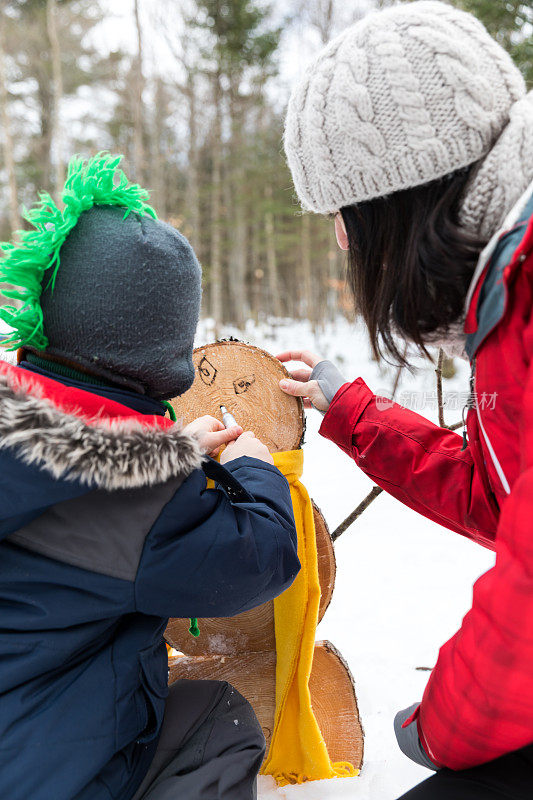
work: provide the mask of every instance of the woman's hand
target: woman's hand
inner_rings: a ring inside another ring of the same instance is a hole
[[[281,362],[294,361],[302,361],[312,369],[299,368],[291,372],[291,379],[281,379],[280,388],[289,395],[303,397],[305,406],[315,408],[322,412],[327,412],[331,401],[338,390],[347,381],[331,361],[322,360],[319,356],[308,351],[286,351],[276,356]]]
[[[195,436],[199,442],[203,450],[212,457],[216,457],[220,451],[223,445],[233,441],[241,435],[243,431],[242,427],[236,426],[226,429],[221,421],[209,415],[205,415],[196,419],[187,425],[183,430],[184,433]]]
[[[274,463],[272,456],[266,446],[260,440],[256,438],[254,432],[247,431],[241,434],[238,439],[227,446],[221,456],[220,463],[223,464],[236,459],[242,456],[246,456],[258,459],[270,464]]]

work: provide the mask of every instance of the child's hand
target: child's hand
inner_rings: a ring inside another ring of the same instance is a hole
[[[220,463],[223,464],[243,456],[247,456],[258,459],[271,464],[275,463],[267,447],[260,440],[256,438],[254,432],[248,431],[241,434],[238,439],[227,446],[221,456]]]
[[[220,451],[223,445],[236,439],[242,434],[243,430],[241,426],[236,426],[226,429],[221,421],[209,415],[205,415],[197,419],[190,423],[184,428],[184,432],[197,438],[203,450],[212,457],[216,457]]]

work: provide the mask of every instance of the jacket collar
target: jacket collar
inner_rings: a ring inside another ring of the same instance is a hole
[[[36,364],[29,360],[24,360],[18,363],[19,369],[24,369],[31,373],[42,376],[62,385],[77,388],[93,394],[97,394],[100,398],[110,399],[143,415],[155,415],[164,417],[166,409],[162,402],[144,395],[119,387],[101,383],[94,384],[89,381],[82,381],[72,376],[58,374],[41,364]]]
[[[533,195],[533,180],[506,217],[502,225],[494,234],[480,254],[473,277],[469,286],[465,302],[465,308],[468,316],[476,289],[489,261],[493,254],[501,238],[511,229],[512,229],[523,214]]]
[[[111,399],[74,387],[69,387],[49,378],[0,362],[0,450],[8,449],[27,464],[37,466],[59,480],[78,481],[92,488],[111,490],[133,488],[163,483],[174,477],[186,477],[201,465],[205,457],[196,439],[182,432],[181,426],[163,417],[142,414]]]
[[[507,270],[520,262],[521,254],[528,232],[533,227],[533,181],[508,215],[502,227],[492,238],[482,252],[467,294],[466,305],[466,314],[464,330],[467,335],[466,349],[468,355],[471,360],[481,343],[502,318],[505,312],[507,295],[506,282]]]

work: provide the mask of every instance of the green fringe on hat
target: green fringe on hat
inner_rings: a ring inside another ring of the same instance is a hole
[[[44,332],[42,311],[40,301],[45,273],[51,271],[46,288],[54,286],[60,263],[60,250],[65,240],[77,223],[81,214],[95,205],[111,205],[125,208],[125,218],[132,212],[157,218],[156,211],[148,204],[149,192],[136,184],[131,184],[119,165],[123,157],[101,152],[87,160],[75,155],[69,162],[67,176],[62,195],[63,209],[59,209],[49,193],[40,193],[40,202],[23,216],[35,229],[18,231],[18,241],[14,243],[0,243],[0,250],[5,257],[0,263],[0,284],[8,284],[11,288],[1,290],[5,297],[22,301],[22,307],[4,306],[0,308],[0,317],[15,330],[6,340],[10,350],[29,345],[43,351],[48,345],[48,340]]]

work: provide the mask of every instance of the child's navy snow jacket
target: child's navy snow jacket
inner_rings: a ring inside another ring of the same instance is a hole
[[[290,585],[299,568],[295,530],[288,484],[277,468],[252,458],[241,458],[218,470],[218,488],[208,491],[198,443],[164,417],[144,415],[115,400],[0,362],[0,797],[17,800],[126,800],[133,795],[153,758],[167,695],[167,658],[162,636],[168,616],[230,616],[272,599]]]

